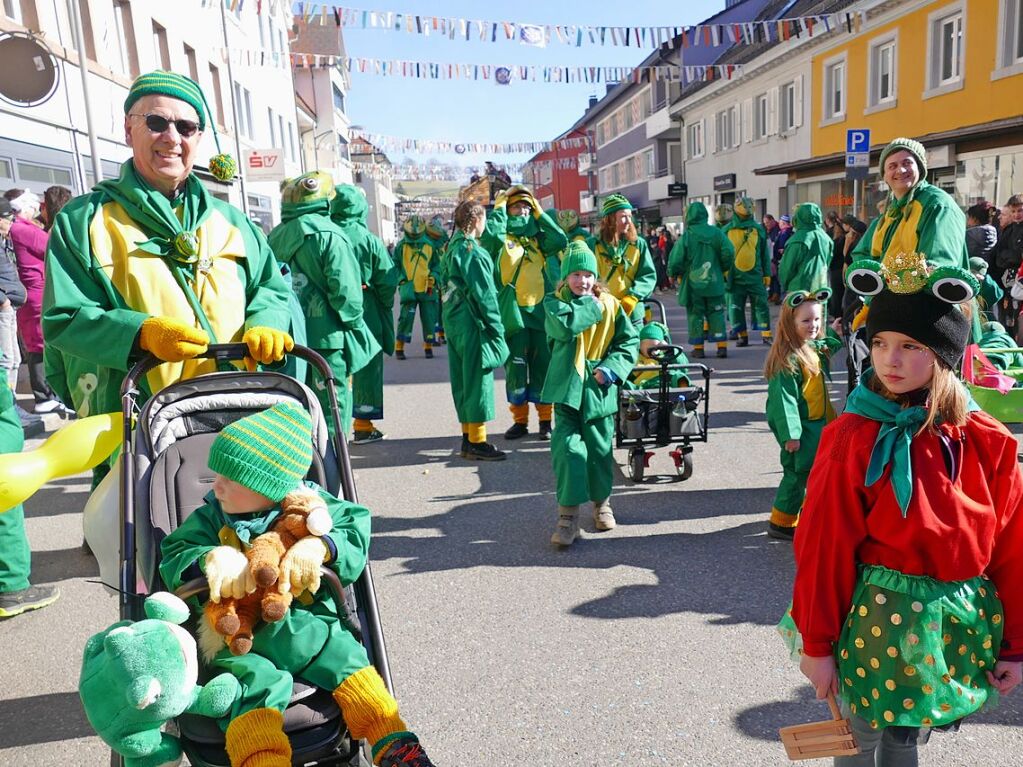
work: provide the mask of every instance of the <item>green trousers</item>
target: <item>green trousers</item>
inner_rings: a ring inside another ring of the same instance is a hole
[[[750,302],[751,322],[750,330],[770,330],[770,322],[769,307],[767,299],[767,290],[759,276],[748,281],[735,279],[729,292],[730,298],[730,318],[732,329],[741,332],[747,330],[746,317],[746,302]]]
[[[705,338],[704,323],[708,325],[709,341],[726,341],[725,316],[725,305],[723,295],[705,297],[690,296],[687,305],[687,317],[689,340],[692,345],[703,345]]]
[[[782,514],[798,517],[804,500],[807,480],[815,458],[822,430],[826,424],[825,418],[820,420],[803,421],[799,449],[793,453],[789,453],[782,447],[780,458],[783,475],[775,496],[773,507]]]
[[[545,380],[551,357],[551,352],[547,337],[543,330],[531,327],[527,327],[506,338],[509,349],[509,358],[505,365],[507,399],[510,404],[519,405],[529,402],[541,402],[540,396]]]
[[[352,375],[352,396],[353,406],[352,410],[356,418],[368,420],[383,419],[383,378],[384,356],[382,350],[370,360],[365,367]]]
[[[401,302],[396,332],[396,338],[401,341],[407,343],[411,341],[416,312],[418,307],[424,342],[430,344],[435,343],[435,333],[438,321],[438,304],[437,297],[432,293],[416,292],[414,302]]]
[[[217,654],[210,665],[213,673],[228,672],[241,682],[241,695],[234,703],[229,714],[218,721],[221,728],[225,731],[230,721],[243,714],[256,709],[266,707],[284,711],[291,697],[293,678],[297,677],[322,689],[333,691],[347,678],[370,664],[364,647],[333,615],[300,608],[296,602],[282,620],[261,625],[254,634],[252,651],[242,656],[233,656],[226,647]]]
[[[352,411],[352,400],[348,377],[347,367],[341,351],[329,349],[315,349],[319,354],[324,357],[333,371],[337,381],[335,389],[340,415],[343,435],[348,435],[351,427]],[[313,389],[321,405],[328,427],[329,433],[333,435],[334,429],[330,413],[329,395],[326,388],[326,384],[317,373],[310,369],[308,376],[307,384]]]
[[[29,545],[25,531],[23,506],[20,504],[7,510],[0,510],[0,592],[9,592],[29,588],[30,566],[31,562]],[[11,404],[0,413],[0,453],[20,453],[24,443],[24,432],[15,408],[15,402],[12,394],[7,393],[4,399]],[[0,385],[7,386],[5,380]]]
[[[493,390],[493,371],[484,371],[482,365],[481,345],[478,335],[471,333],[464,333],[453,323],[449,323],[447,334],[448,358],[451,391],[459,423],[484,423],[495,418],[495,408]]]
[[[551,438],[551,454],[556,483],[556,493],[558,504],[562,506],[575,506],[591,501],[602,501],[610,497],[612,488],[614,416],[610,415],[587,421],[579,410],[562,404],[554,404],[555,422]]]

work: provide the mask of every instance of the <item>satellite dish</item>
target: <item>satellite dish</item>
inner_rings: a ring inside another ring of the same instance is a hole
[[[50,99],[56,91],[59,80],[59,73],[56,60],[48,48],[37,37],[26,33],[16,32],[0,36],[0,99],[15,106],[28,107],[39,105]]]

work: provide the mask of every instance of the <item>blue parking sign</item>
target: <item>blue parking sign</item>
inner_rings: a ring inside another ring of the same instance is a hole
[[[870,129],[849,129],[847,132],[847,144],[846,153],[864,153],[869,152],[870,146]]]

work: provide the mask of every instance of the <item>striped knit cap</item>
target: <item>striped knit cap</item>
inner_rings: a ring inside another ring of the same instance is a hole
[[[293,403],[285,402],[232,423],[221,431],[210,448],[208,466],[213,471],[277,502],[301,484],[312,462],[311,420],[308,413]]]
[[[602,216],[606,216],[614,213],[620,210],[632,210],[633,207],[627,198],[620,194],[612,194],[604,199],[602,206]]]
[[[148,95],[164,95],[184,101],[194,108],[198,117],[199,130],[205,130],[206,122],[205,98],[198,84],[186,76],[163,70],[158,70],[140,76],[133,82],[124,104],[124,114],[128,114],[132,106],[141,98]]]
[[[887,157],[896,152],[904,150],[910,153],[916,160],[918,167],[920,180],[924,180],[927,175],[927,155],[925,147],[919,142],[911,138],[905,137],[900,137],[892,140],[881,153],[879,161],[879,174],[883,180],[885,164]]]

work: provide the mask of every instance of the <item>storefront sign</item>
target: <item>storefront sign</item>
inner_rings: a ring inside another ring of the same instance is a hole
[[[262,150],[245,150],[242,155],[245,168],[245,179],[253,181],[277,181],[284,180],[285,174],[283,151],[279,149],[266,149]]]
[[[734,190],[736,186],[736,174],[732,173],[714,177],[713,184],[714,191],[718,192]]]
[[[672,197],[685,197],[688,191],[688,187],[686,183],[680,182],[678,183],[672,183],[668,185],[668,195]]]

